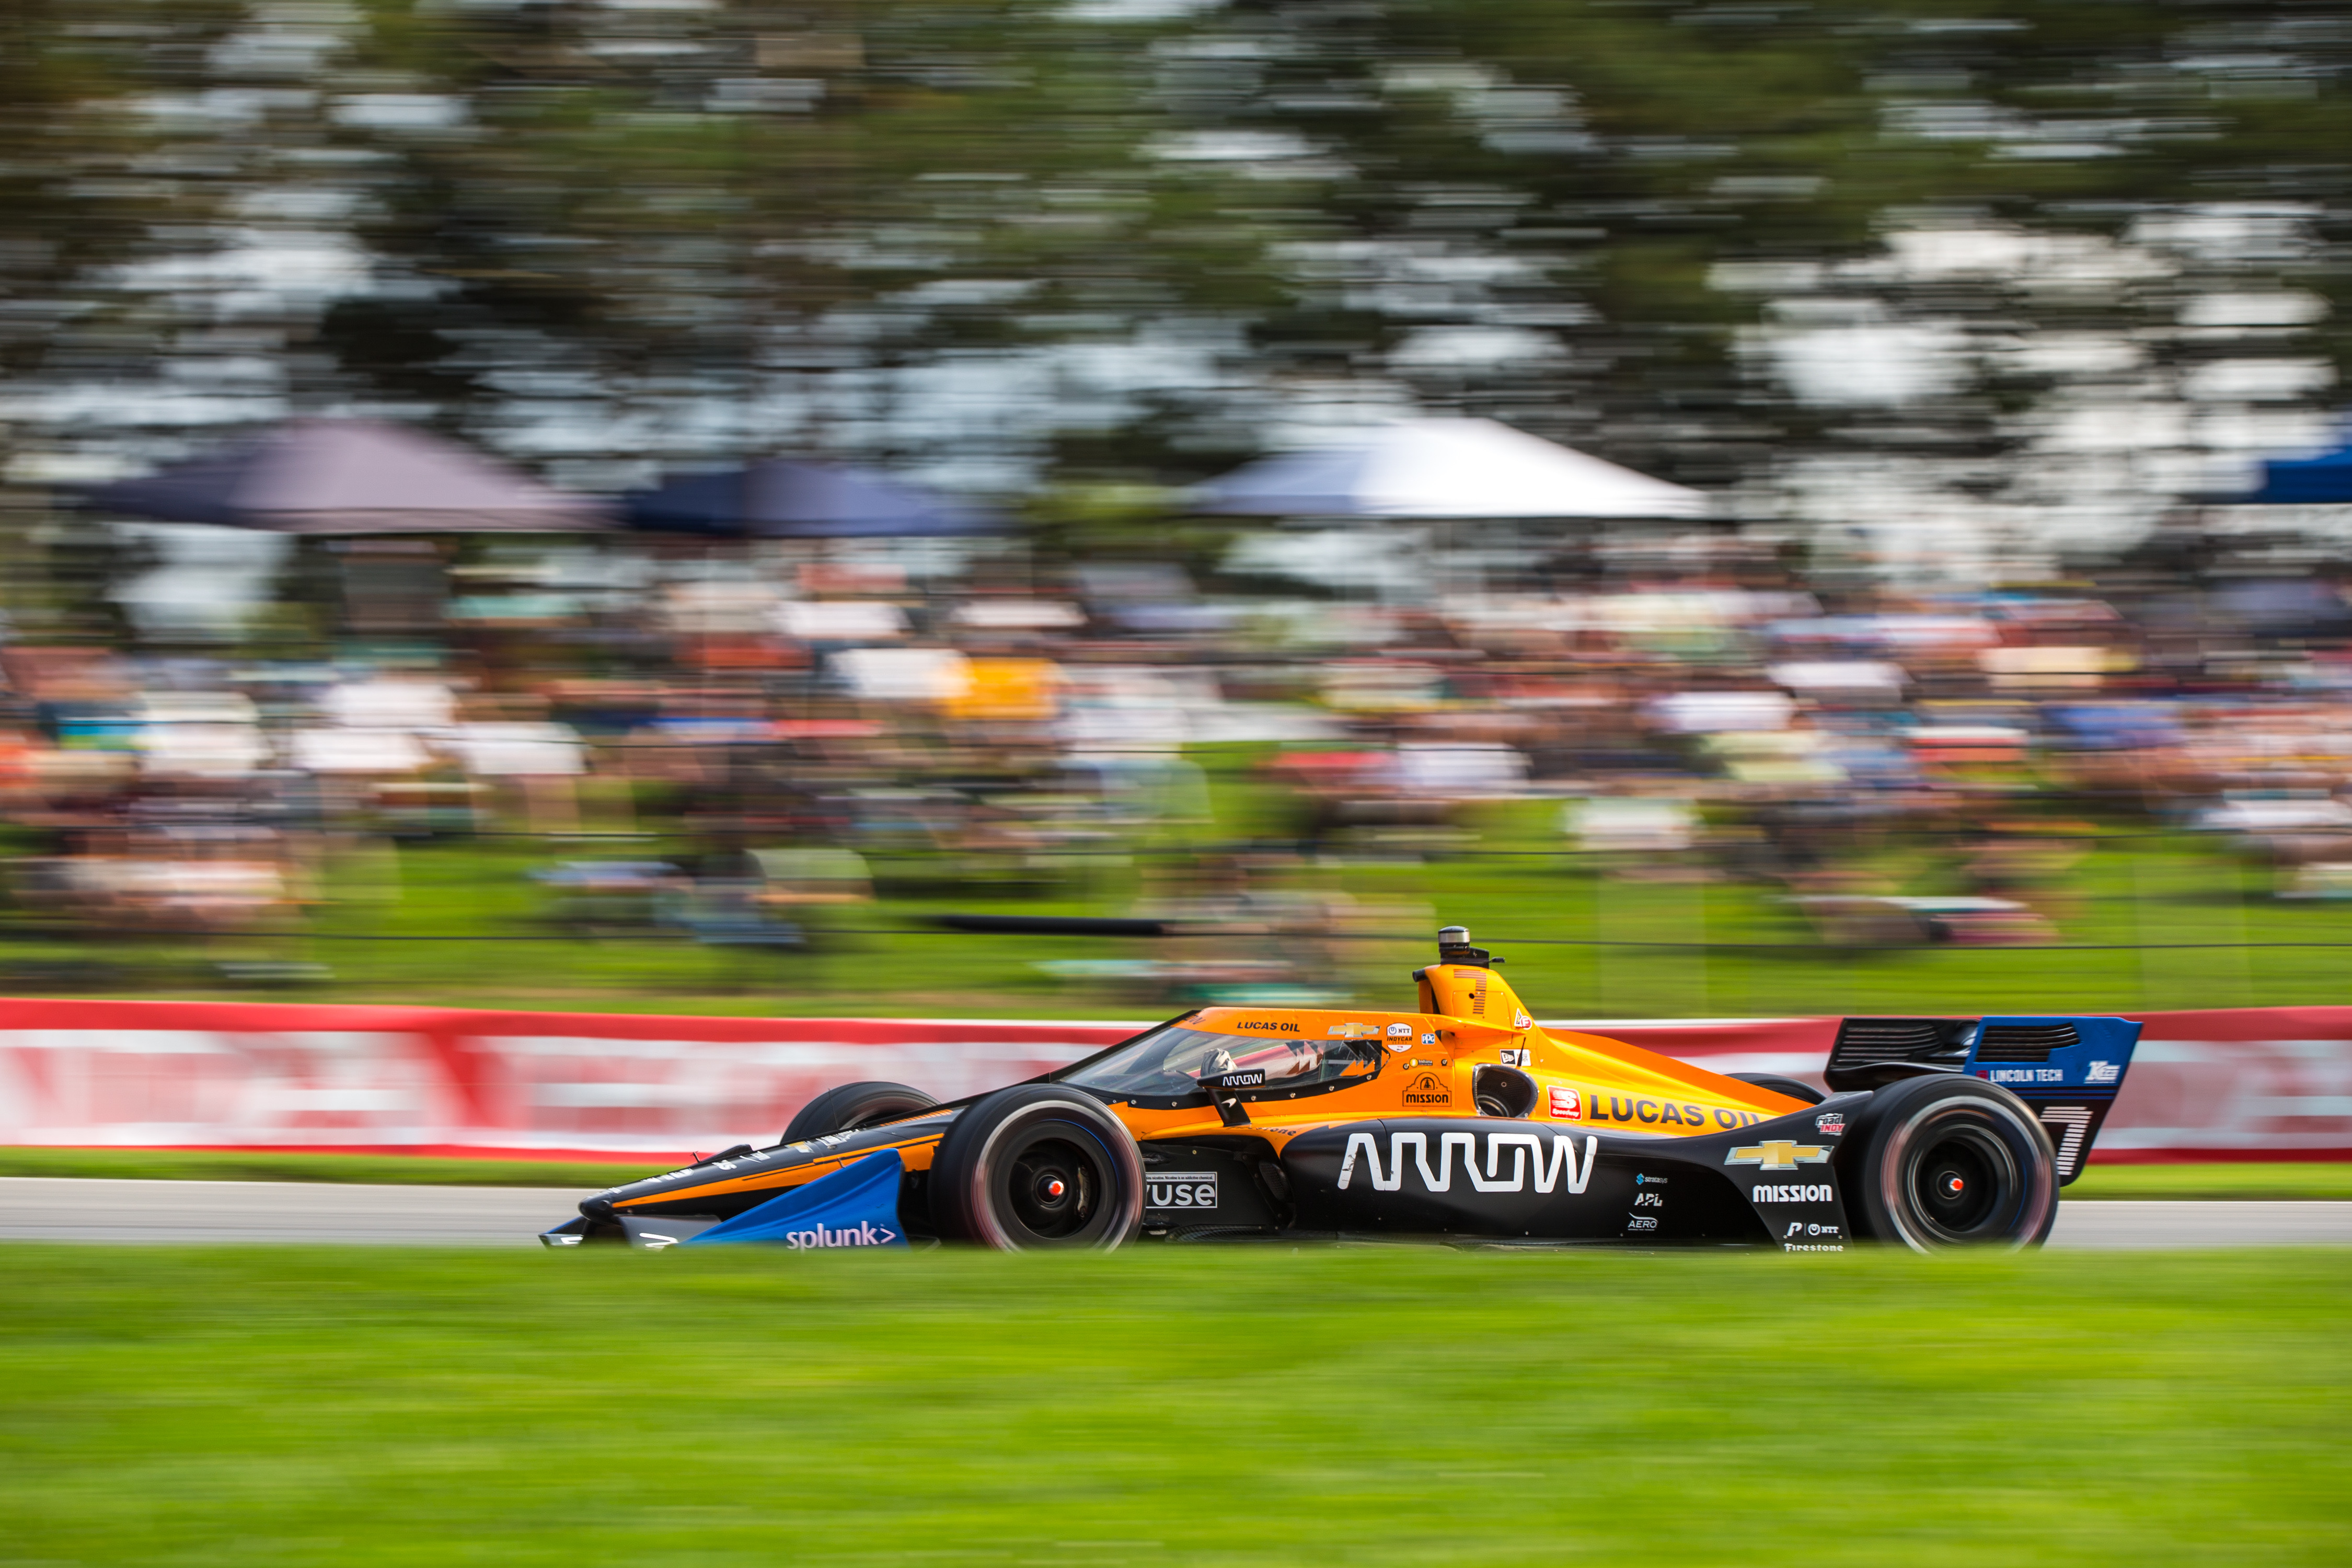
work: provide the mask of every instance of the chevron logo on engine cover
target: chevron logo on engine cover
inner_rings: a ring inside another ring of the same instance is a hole
[[[1798,1144],[1789,1140],[1769,1140],[1756,1145],[1733,1147],[1727,1155],[1726,1165],[1753,1164],[1766,1170],[1790,1170],[1802,1164],[1826,1163],[1830,1151],[1824,1146]]]

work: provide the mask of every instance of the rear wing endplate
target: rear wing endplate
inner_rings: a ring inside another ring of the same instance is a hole
[[[1843,1019],[1823,1078],[1832,1091],[1877,1089],[1900,1078],[1933,1073],[1971,1076],[2009,1089],[2032,1107],[2052,1139],[2060,1184],[2071,1184],[2079,1174],[2123,1081],[2143,1026],[2120,1017],[2068,1016],[1918,1018],[1862,1017]]]

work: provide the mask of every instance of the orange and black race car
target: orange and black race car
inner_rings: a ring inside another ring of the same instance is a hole
[[[1196,1010],[1033,1080],[946,1106],[905,1085],[855,1082],[817,1096],[773,1147],[740,1146],[681,1170],[601,1193],[542,1238],[550,1247],[622,1240],[648,1247],[753,1240],[804,1249],[955,1241],[1003,1248],[1115,1247],[1132,1239],[1413,1237],[1496,1243],[1742,1243],[1831,1252],[1861,1239],[1932,1249],[1970,1244],[2028,1246],[2043,1240],[2128,1068],[2140,1026],[2112,1017],[1851,1018],[1843,1022],[1825,1073],[1828,1096],[1791,1079],[1716,1073],[1599,1035],[1537,1026],[1486,952],[1455,926],[1439,933],[1439,962],[1415,973],[1419,1006],[1411,1012],[1217,1006]]]

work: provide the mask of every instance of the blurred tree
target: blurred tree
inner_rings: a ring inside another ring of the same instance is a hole
[[[50,525],[47,481],[72,475],[72,431],[86,411],[43,394],[113,376],[147,374],[165,346],[169,315],[141,280],[142,269],[190,259],[190,235],[215,209],[216,195],[202,177],[201,162],[173,145],[159,110],[225,32],[239,8],[232,0],[194,0],[170,6],[97,5],[57,0],[18,0],[0,11],[0,578],[21,630],[60,629],[81,637],[121,632],[125,623],[111,593],[152,563],[152,548],[76,518]]]
[[[187,257],[190,226],[214,211],[204,172],[169,135],[168,106],[158,99],[184,84],[240,8],[233,0],[194,0],[169,6],[93,5],[76,0],[15,0],[0,13],[0,373],[14,381],[68,365],[99,364],[153,353],[123,275],[142,261]]]
[[[2197,455],[2278,440],[2328,395],[2344,361],[2351,37],[2337,10],[2292,0],[1567,0],[1537,8],[1496,0],[744,0],[709,5],[416,0],[25,1],[4,25],[0,353],[55,445],[167,432],[248,409],[373,407],[474,434],[592,483],[638,478],[646,467],[793,446],[919,464],[980,486],[1190,479],[1257,447],[1273,428],[1423,406],[1486,413],[1692,483],[1773,480],[1790,504],[1874,464],[1971,507],[2042,506],[2081,479],[2086,410],[2111,417],[2100,485],[2156,496],[2197,487]],[[151,389],[73,428],[110,381]]]

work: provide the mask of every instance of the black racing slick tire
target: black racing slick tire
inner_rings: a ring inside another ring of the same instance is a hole
[[[2009,1091],[1979,1079],[1937,1074],[1901,1079],[1875,1092],[1843,1141],[1840,1157],[1850,1222],[1858,1237],[1930,1253],[1968,1245],[2015,1248],[2041,1244],[2050,1233],[2059,1204],[2053,1146],[2032,1111]]]
[[[934,1098],[910,1086],[879,1080],[854,1082],[825,1090],[810,1100],[794,1115],[780,1141],[787,1144],[876,1125],[929,1110],[938,1103]]]
[[[1130,1239],[1139,1228],[1145,1197],[1141,1154],[1133,1135],[1103,1103],[1078,1090],[1045,1084],[1013,1087],[987,1096],[956,1115],[937,1150],[928,1182],[933,1224],[941,1239],[1009,1251],[1057,1248],[1110,1250]]]
[[[1825,1098],[1822,1092],[1801,1081],[1779,1075],[1758,1073],[1734,1073],[1727,1076],[1737,1081],[1740,1081],[1795,1099],[1807,1105],[1821,1104]]]

